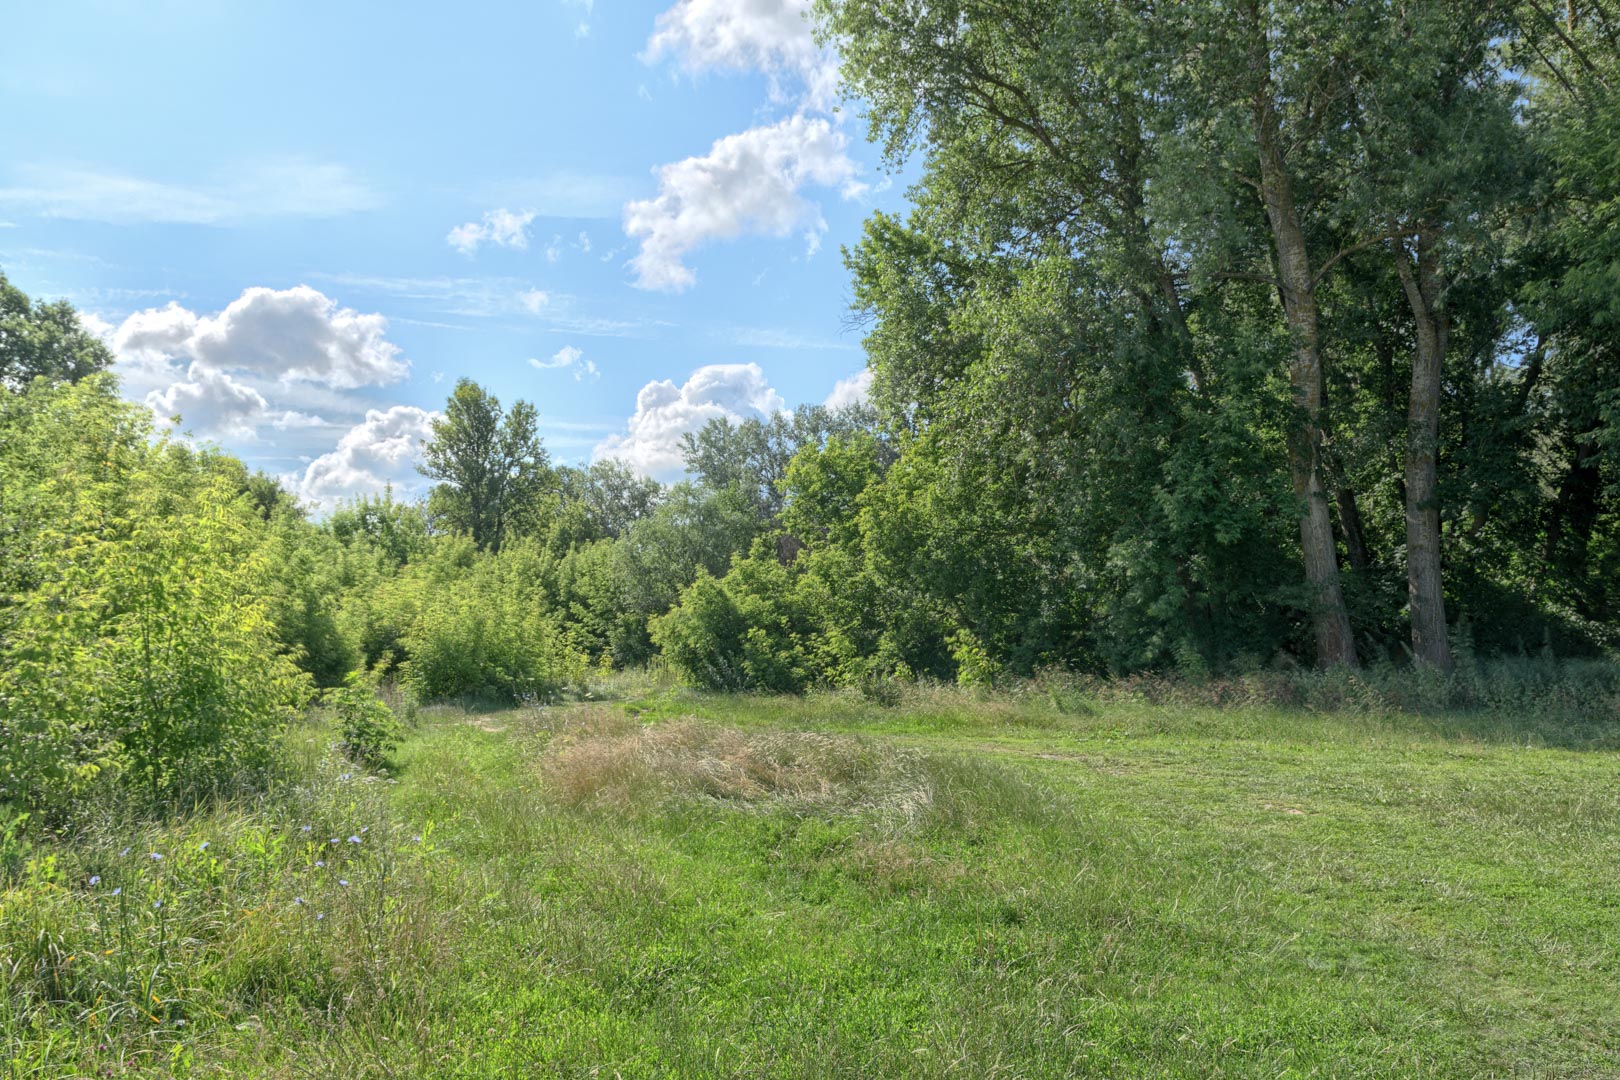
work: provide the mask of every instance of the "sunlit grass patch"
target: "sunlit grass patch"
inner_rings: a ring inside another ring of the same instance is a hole
[[[747,805],[776,804],[804,812],[859,812],[911,821],[925,814],[933,797],[930,776],[917,752],[849,735],[743,729],[684,718],[646,726],[621,713],[593,709],[558,732],[539,766],[551,789],[564,803],[629,806],[685,798],[700,798]]]
[[[1620,816],[1606,752],[1534,749],[1342,716],[1127,702],[1001,725],[993,717],[1038,706],[1013,698],[985,715],[969,694],[912,709],[828,694],[802,699],[698,697],[675,691],[617,702],[488,711],[425,708],[383,777],[346,765],[320,722],[291,734],[295,774],[269,794],[145,824],[109,817],[68,842],[42,843],[0,901],[0,1055],[18,1076],[82,1076],[134,1070],[161,1075],[554,1075],[695,1076],[1210,1075],[1475,1076],[1620,1070],[1620,1022],[1604,989],[1620,977],[1612,866],[1620,853]],[[87,947],[124,949],[80,967]],[[128,923],[109,899],[130,900]]]

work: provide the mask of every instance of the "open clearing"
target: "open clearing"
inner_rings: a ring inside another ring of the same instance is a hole
[[[128,838],[115,827],[58,852],[52,881],[25,877],[0,900],[0,944],[9,976],[3,1045],[13,1075],[122,1074],[705,1076],[1620,1076],[1620,788],[1609,743],[1526,731],[1402,719],[1110,704],[1067,714],[1046,703],[944,698],[884,710],[850,695],[781,699],[669,694],[632,702],[476,714],[430,709],[397,755],[396,784],[340,774],[317,729],[295,732],[309,780],[254,807],[227,808]]]

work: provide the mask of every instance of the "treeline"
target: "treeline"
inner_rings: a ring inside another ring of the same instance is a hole
[[[992,656],[1123,669],[1180,663],[1218,668],[1278,653],[1333,666],[1406,656],[1445,672],[1459,632],[1488,648],[1586,650],[1614,641],[1620,571],[1616,516],[1620,407],[1620,8],[1612,0],[1282,4],[1253,0],[1199,0],[1171,5],[1049,0],[1023,5],[825,0],[818,9],[878,139],[895,162],[916,154],[924,167],[907,217],[875,215],[850,258],[879,409],[904,450],[885,487],[921,513],[909,568]]]
[[[908,216],[875,215],[848,257],[873,376],[872,405],[710,425],[685,440],[689,481],[664,487],[607,460],[582,469],[550,462],[527,402],[506,408],[473,382],[459,383],[422,454],[427,498],[364,497],[315,520],[276,483],[223,454],[155,436],[145,410],[117,399],[105,352],[64,304],[38,305],[0,283],[0,802],[63,803],[110,777],[161,798],[263,763],[276,719],[354,676],[395,679],[417,697],[550,698],[594,669],[664,662],[701,687],[798,691],[817,685],[879,687],[923,677],[980,685],[1053,667],[1094,674],[1169,672],[1190,678],[1280,666],[1418,665],[1444,678],[1457,651],[1597,655],[1616,647],[1620,578],[1620,14],[1612,0],[1530,3],[1124,5],[1076,0],[1020,6],[840,0],[819,13],[888,153],[923,159]]]

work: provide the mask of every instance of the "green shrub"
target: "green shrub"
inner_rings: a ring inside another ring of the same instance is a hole
[[[720,581],[704,573],[682,593],[680,603],[664,616],[651,620],[652,636],[665,657],[687,682],[710,689],[801,693],[814,677],[806,647],[812,625],[796,591],[796,574],[769,555],[757,550],[750,558],[738,560],[730,574]]]
[[[122,787],[162,805],[262,780],[276,761],[277,733],[308,698],[308,680],[279,649],[268,611],[263,522],[245,503],[224,459],[152,438],[147,411],[118,399],[113,382],[99,378],[74,386],[37,385],[24,395],[0,395],[0,597],[0,799],[36,813],[38,825],[62,821],[96,793]]]
[[[406,689],[423,701],[473,696],[491,696],[505,700],[552,700],[585,676],[586,658],[573,644],[555,616],[545,609],[545,597],[536,589],[532,553],[516,545],[496,555],[479,555],[470,572],[457,579],[428,582],[423,588],[415,620],[400,639],[408,659],[400,666],[401,680]]]
[[[323,702],[337,722],[340,734],[340,748],[351,761],[373,767],[380,766],[404,736],[404,728],[391,707],[378,696],[374,677],[359,670],[349,674],[344,687],[328,689],[322,695]]]

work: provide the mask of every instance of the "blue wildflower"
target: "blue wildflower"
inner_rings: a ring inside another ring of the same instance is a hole
[[[90,877],[88,884],[92,887],[99,885],[101,878],[99,875],[94,875]]]

